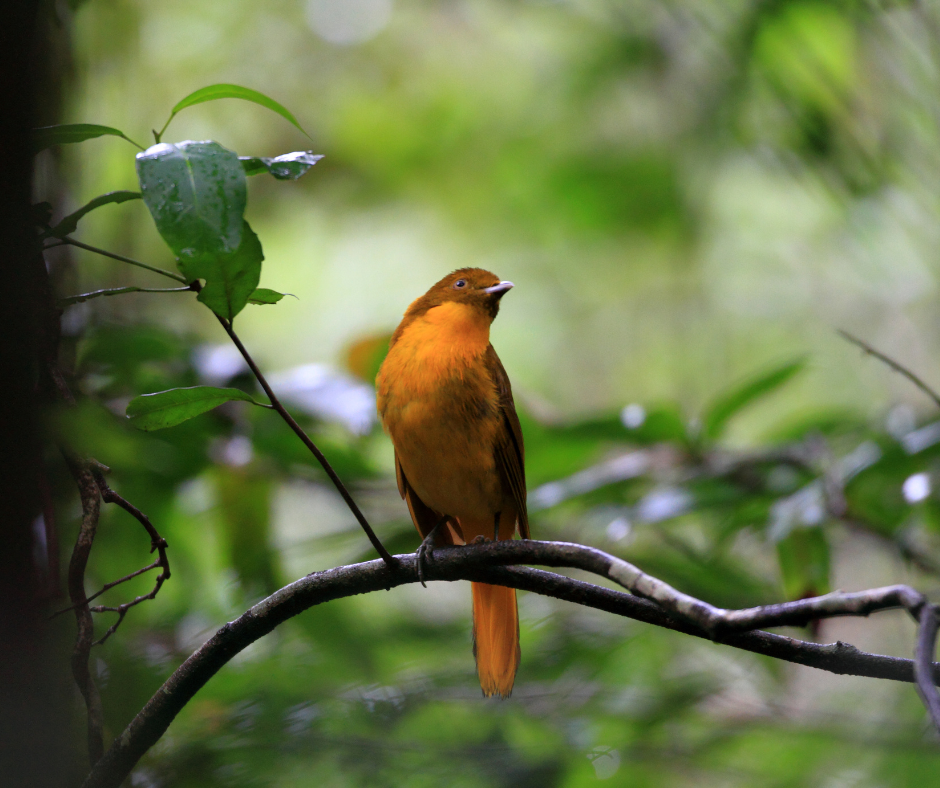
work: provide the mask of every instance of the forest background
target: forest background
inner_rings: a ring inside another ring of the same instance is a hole
[[[855,2],[402,2],[140,2],[91,0],[58,10],[71,37],[70,79],[61,121],[107,123],[143,143],[183,95],[212,82],[236,83],[263,91],[291,109],[314,142],[271,112],[235,100],[202,104],[175,117],[166,141],[213,139],[243,155],[272,156],[306,147],[326,157],[298,182],[250,178],[248,217],[265,250],[261,285],[297,296],[239,314],[237,331],[284,400],[315,436],[390,550],[412,552],[418,540],[395,488],[390,445],[375,421],[372,379],[385,339],[410,301],[451,269],[474,264],[515,282],[493,327],[493,341],[513,381],[525,433],[533,536],[596,545],[714,604],[737,607],[904,581],[930,592],[939,577],[940,426],[930,399],[837,335],[838,328],[855,334],[936,384],[940,329],[937,317],[940,17],[932,4]],[[924,786],[939,765],[936,737],[910,685],[833,675],[781,663],[530,594],[520,595],[523,661],[512,701],[480,699],[470,649],[468,593],[463,584],[436,583],[334,602],[298,616],[230,664],[192,701],[131,778],[140,786],[471,785],[581,786],[603,780],[626,786]],[[109,483],[148,515],[168,542],[173,574],[155,599],[132,609],[114,637],[91,652],[109,736],[116,736],[172,670],[216,629],[278,586],[310,572],[374,556],[357,523],[302,447],[275,417],[237,402],[165,432],[141,433],[123,417],[128,400],[140,394],[199,383],[257,389],[218,324],[188,293],[138,294],[92,299],[64,308],[62,360],[79,403],[61,427],[76,447],[110,467]],[[132,146],[112,136],[39,154],[35,198],[52,203],[55,221],[103,192],[137,188]],[[174,265],[143,203],[104,206],[83,219],[74,238],[167,269]],[[67,246],[47,253],[60,298],[112,286],[164,286],[146,273]],[[145,564],[147,544],[126,514],[106,506],[88,575],[89,590]],[[793,635],[910,657],[914,624],[896,612],[865,621],[833,620]],[[63,565],[74,540],[80,507],[63,465],[54,481]],[[148,575],[101,598],[110,605],[153,587]],[[75,694],[75,730],[84,726],[84,708]]]

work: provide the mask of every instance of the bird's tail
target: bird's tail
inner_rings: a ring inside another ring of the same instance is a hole
[[[475,582],[472,583],[474,652],[481,686],[485,696],[498,695],[506,698],[511,694],[515,676],[520,660],[518,612],[515,589]]]

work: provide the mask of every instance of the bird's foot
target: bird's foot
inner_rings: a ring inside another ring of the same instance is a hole
[[[479,535],[475,537],[475,538],[471,540],[470,544],[483,544],[491,542],[492,540],[488,538],[483,535]]]
[[[441,528],[446,524],[448,518],[444,517],[437,524],[423,540],[416,553],[416,567],[419,580],[422,586],[426,588],[425,577],[425,568],[428,561],[432,559],[434,547],[436,546],[436,540]]]

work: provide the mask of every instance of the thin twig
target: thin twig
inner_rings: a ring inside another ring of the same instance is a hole
[[[311,439],[283,406],[262,373],[233,329],[231,323],[220,316],[215,315],[243,357],[269,399],[273,407],[319,462],[357,520],[381,558],[390,567],[394,567],[396,559],[390,555],[376,535],[355,501],[327,459]]]
[[[109,590],[136,577],[160,566],[160,561],[158,559],[153,562],[117,580],[107,583],[98,591],[88,596],[85,601],[90,602],[97,598]],[[75,605],[70,606],[57,611],[49,616],[50,620],[74,609]],[[89,608],[94,612],[100,612],[93,608]]]
[[[61,243],[50,244],[43,248],[51,248],[67,244],[73,246],[150,271],[175,280],[184,284],[189,284],[188,280],[183,276],[168,270],[157,267],[92,246],[76,240],[68,236],[63,238]]]
[[[159,567],[161,571],[155,580],[155,584],[150,592],[118,606],[96,606],[89,609],[93,612],[118,612],[118,619],[99,640],[94,641],[92,645],[99,645],[105,642],[117,629],[123,621],[129,609],[145,601],[155,599],[163,584],[171,575],[167,552],[167,542],[158,532],[144,513],[109,487],[101,471],[105,467],[98,464],[98,468],[92,472],[103,501],[116,504],[133,516],[144,527],[151,539],[151,553],[157,550],[158,556],[153,563],[103,588],[99,594],[105,590],[151,569]]]
[[[940,396],[917,375],[896,361],[875,349],[864,341],[839,328],[838,333],[848,341],[856,345],[866,353],[878,359],[900,374],[905,377],[926,394],[940,407]]]
[[[914,671],[918,692],[936,728],[940,732],[940,696],[932,679],[933,658],[936,650],[938,627],[938,619],[936,607],[930,604],[924,604],[920,612],[919,621],[920,626],[915,654]]]
[[[714,639],[715,633],[702,625],[694,609],[717,610],[708,604],[674,591],[669,597],[666,583],[650,586],[651,578],[632,566],[633,579],[627,577],[630,565],[597,549],[574,544],[518,540],[461,547],[439,548],[425,558],[423,570],[428,580],[474,580],[527,590],[601,610],[701,638]],[[223,626],[175,671],[126,728],[85,781],[83,788],[117,788],[142,756],[161,737],[173,719],[206,682],[238,653],[290,618],[319,603],[420,581],[416,554],[396,556],[396,566],[374,561],[314,573],[286,586],[252,607],[236,620]],[[822,645],[760,631],[724,631],[719,640],[724,645],[836,673],[910,682],[916,680],[913,660],[866,653],[844,642]],[[862,616],[878,610],[915,607],[921,595],[905,586],[847,594],[840,594],[744,611],[722,611],[730,629],[761,622],[767,626],[789,625],[809,617]],[[670,609],[643,598],[528,567],[508,566],[521,563],[575,568],[612,578],[619,577],[634,585],[649,587]],[[919,669],[928,682],[940,683],[940,667],[925,656]]]
[[[191,292],[192,290],[189,286],[177,288],[145,288],[133,286],[99,290],[68,297],[59,300],[57,304],[61,307],[69,306],[87,301],[94,298],[105,296],[113,296],[122,294],[138,292],[149,293],[164,293]]]

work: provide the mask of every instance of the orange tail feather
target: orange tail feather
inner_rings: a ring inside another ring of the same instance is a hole
[[[481,686],[485,696],[499,695],[507,698],[512,691],[515,675],[520,662],[519,632],[518,615],[515,589],[480,583],[472,583],[474,652]]]

